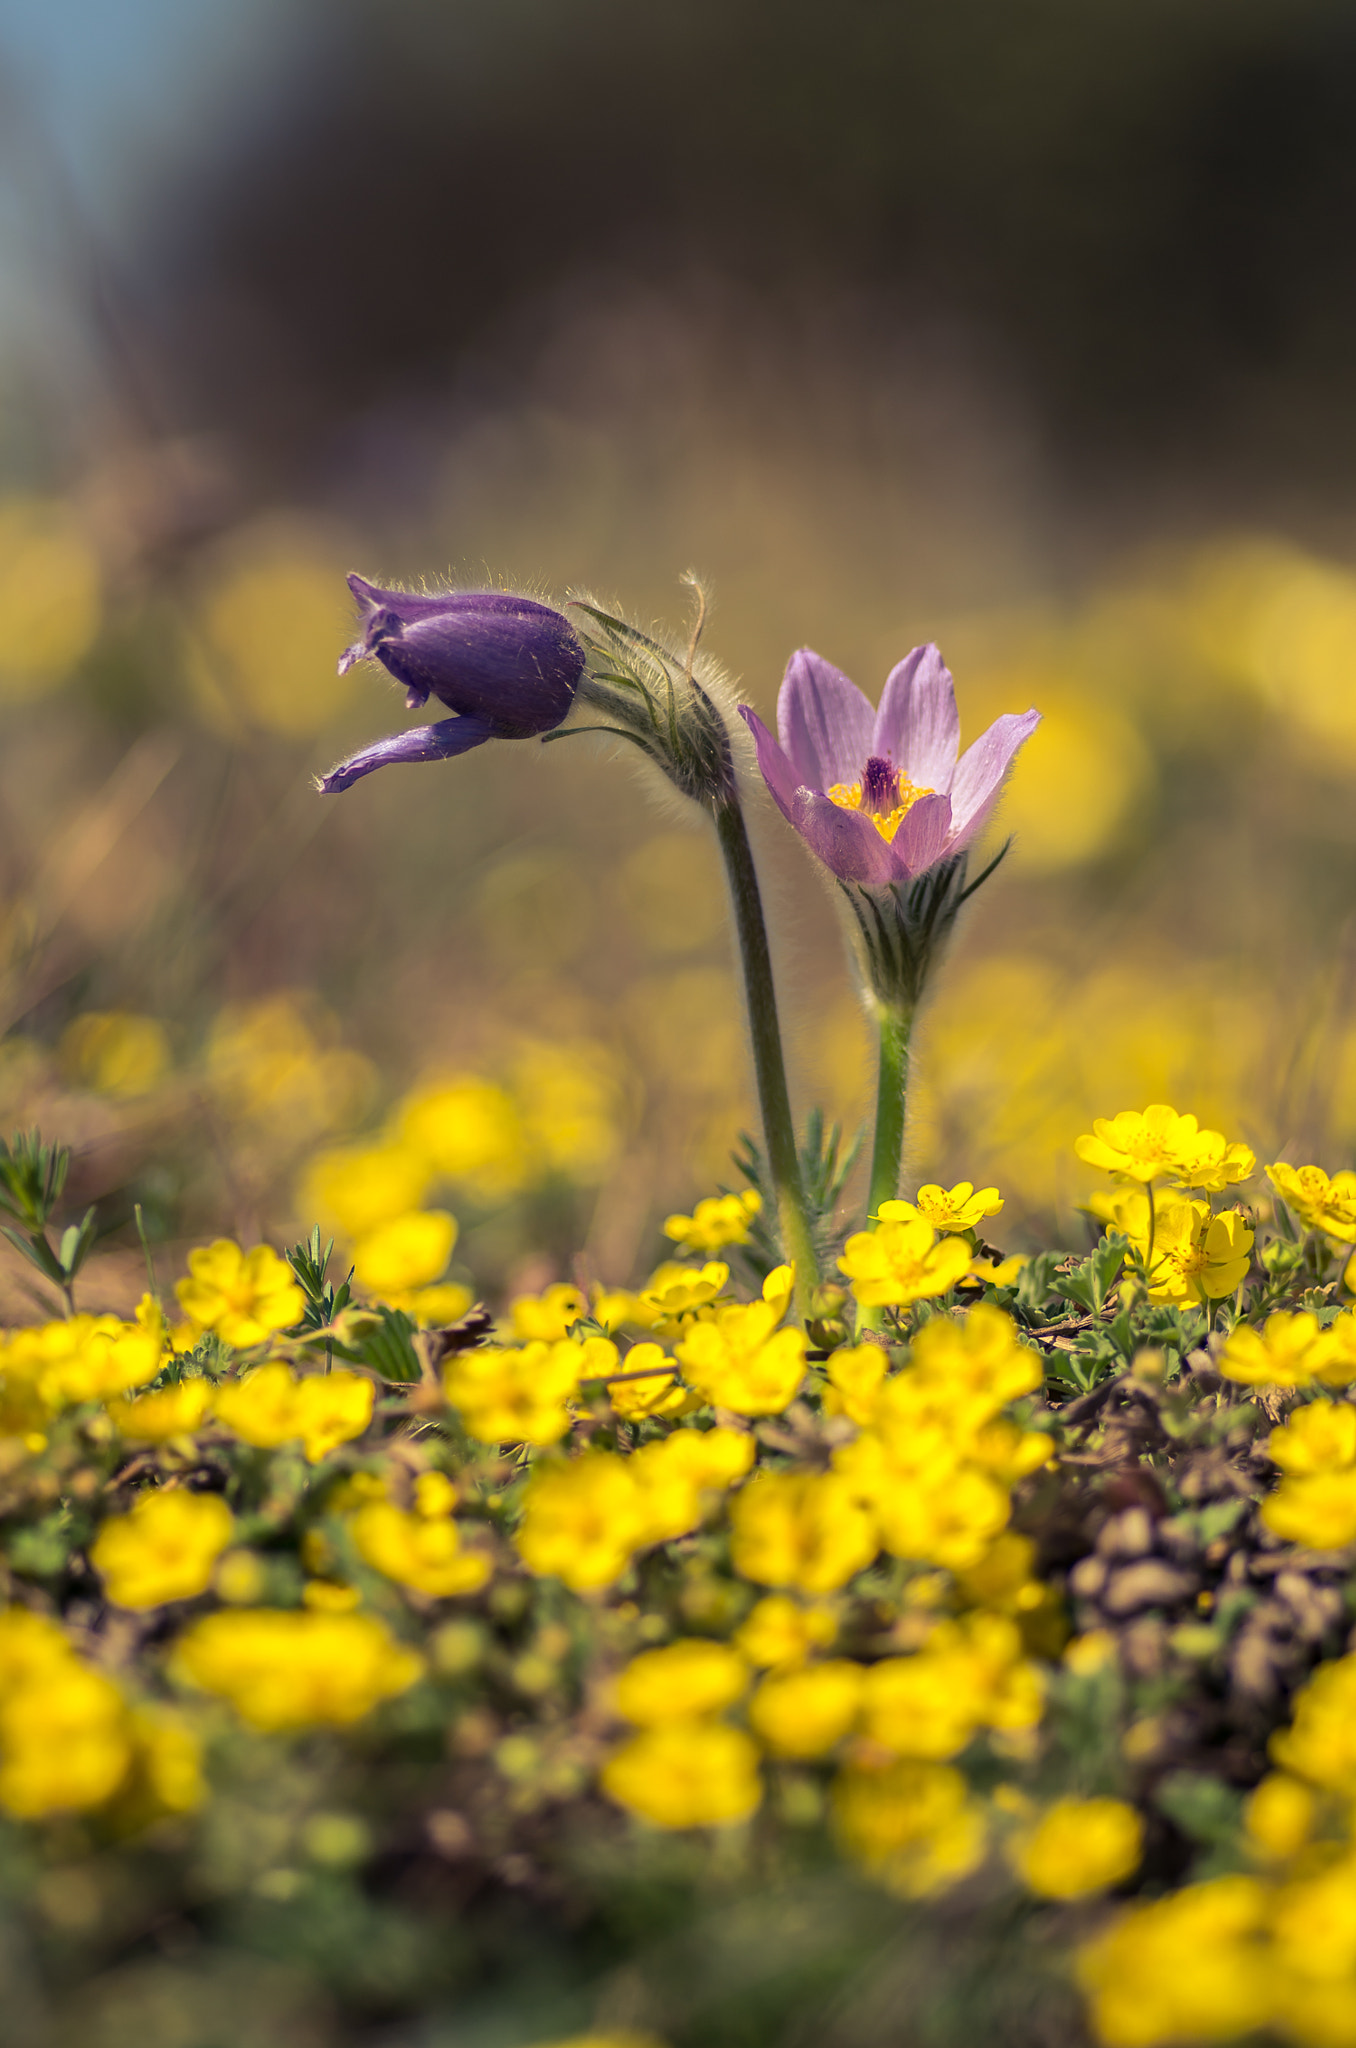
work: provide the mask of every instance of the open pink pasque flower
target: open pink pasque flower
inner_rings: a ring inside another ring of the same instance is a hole
[[[789,662],[778,700],[779,744],[751,709],[740,707],[756,741],[759,768],[779,809],[820,860],[841,880],[869,887],[907,882],[963,849],[989,819],[1016,751],[1040,722],[1037,710],[1000,716],[959,758],[959,724],[953,682],[935,644],[917,647],[889,674],[878,711],[846,676],[810,649],[799,650]]]

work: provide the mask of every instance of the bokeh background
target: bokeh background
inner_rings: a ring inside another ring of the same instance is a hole
[[[1166,1098],[1275,1155],[1347,1165],[1356,1131],[1356,269],[1356,11],[1344,0],[787,0],[688,0],[679,8],[509,0],[0,0],[0,1126],[36,1123],[77,1147],[72,1199],[99,1202],[107,1233],[85,1299],[124,1307],[143,1283],[133,1204],[169,1270],[203,1232],[280,1236],[320,1219],[352,1235],[373,1187],[450,1201],[464,1222],[460,1256],[493,1290],[648,1269],[663,1215],[722,1182],[750,1101],[719,877],[711,846],[593,741],[491,748],[462,763],[391,771],[322,803],[309,777],[406,716],[377,670],[334,671],[351,622],[343,573],[595,590],[644,619],[682,619],[684,568],[711,580],[709,641],[767,717],[789,652],[812,644],[875,694],[895,659],[935,637],[955,670],[967,734],[1002,709],[1043,708],[999,822],[1017,841],[966,929],[919,1037],[910,1173],[1000,1185],[1010,1249],[1079,1229],[1073,1139],[1091,1116]],[[869,1048],[828,898],[777,819],[760,820],[796,1092],[856,1126],[870,1098]],[[7,1311],[32,1312],[9,1272]]]

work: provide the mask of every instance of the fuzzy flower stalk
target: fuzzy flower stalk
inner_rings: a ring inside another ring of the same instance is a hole
[[[563,738],[576,731],[604,732],[632,743],[682,795],[699,805],[713,823],[723,858],[740,954],[768,1172],[784,1253],[794,1267],[797,1308],[804,1316],[818,1275],[812,1223],[801,1171],[782,1048],[772,965],[757,875],[743,815],[729,723],[734,704],[722,672],[698,651],[705,615],[705,596],[695,579],[687,578],[696,595],[696,616],[687,649],[683,655],[584,600],[574,602],[589,660],[578,686],[578,700],[594,717],[548,738]]]
[[[812,1231],[801,1174],[782,1052],[770,955],[755,868],[742,813],[723,678],[698,650],[706,605],[699,588],[696,624],[683,655],[587,602],[573,602],[574,620],[534,599],[502,591],[417,594],[379,587],[354,574],[347,579],[360,608],[362,636],[341,658],[340,673],[360,659],[376,660],[405,688],[407,709],[419,709],[434,697],[454,715],[382,739],[341,763],[319,782],[322,793],[338,794],[382,766],[451,759],[494,739],[559,739],[581,731],[605,732],[634,744],[682,795],[699,805],[712,820],[725,864],[741,956],[768,1171],[785,1253],[796,1269],[797,1299],[802,1311],[818,1276]],[[565,727],[576,706],[588,715]]]
[[[800,650],[789,663],[778,700],[778,739],[748,708],[740,709],[754,735],[761,772],[776,805],[835,881],[847,908],[862,984],[878,1028],[880,1051],[878,1099],[869,1196],[871,1215],[897,1196],[905,1123],[909,1043],[916,1012],[964,903],[997,866],[1005,847],[973,881],[968,879],[968,849],[991,815],[1014,756],[1040,720],[1036,710],[999,717],[962,755],[953,680],[932,644],[915,648],[888,676],[878,710],[845,675],[808,648]]]

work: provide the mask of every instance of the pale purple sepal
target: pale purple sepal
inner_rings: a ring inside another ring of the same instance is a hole
[[[820,860],[840,879],[869,886],[910,880],[966,846],[989,818],[1015,753],[1040,721],[1037,711],[1002,716],[958,760],[959,724],[952,678],[934,644],[916,648],[890,673],[878,713],[847,676],[807,648],[798,651],[790,661],[778,700],[779,743],[750,709],[740,709],[755,738],[759,767],[775,802]],[[883,839],[868,815],[836,806],[826,794],[832,784],[862,785],[870,760],[886,760],[914,786],[931,792],[914,803],[890,843]]]
[[[475,748],[496,737],[510,737],[488,720],[463,715],[420,727],[413,727],[375,743],[345,760],[318,782],[321,793],[341,793],[374,770],[397,763],[414,763],[450,759]]]

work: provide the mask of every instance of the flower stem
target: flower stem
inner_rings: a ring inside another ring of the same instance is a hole
[[[905,1125],[909,1046],[913,1014],[880,1009],[880,1048],[877,1110],[868,1199],[868,1218],[877,1217],[881,1203],[897,1198]]]
[[[713,805],[714,820],[729,883],[744,976],[747,1009],[764,1135],[766,1160],[777,1207],[783,1250],[794,1263],[796,1307],[803,1321],[819,1277],[810,1219],[803,1187],[779,1029],[774,981],[758,881],[738,796],[732,792]]]

